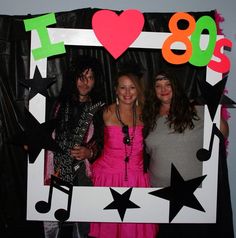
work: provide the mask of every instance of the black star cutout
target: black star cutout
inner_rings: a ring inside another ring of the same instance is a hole
[[[40,93],[42,95],[46,97],[48,97],[47,87],[48,89],[52,84],[56,82],[55,76],[54,78],[42,78],[42,77],[39,70],[37,66],[36,67],[33,79],[20,80],[19,82],[23,85],[28,88],[30,88],[29,99],[33,98],[36,94]]]
[[[225,95],[223,95],[221,99],[220,104],[225,106],[227,108],[235,108],[235,106],[234,106],[236,103],[236,102],[235,102],[231,99]]]
[[[29,161],[30,163],[34,163],[39,153],[40,153],[41,149],[44,149],[54,151],[61,151],[60,147],[59,146],[52,137],[51,135],[57,124],[57,120],[50,120],[41,124],[37,121],[31,113],[25,108],[24,115],[24,122],[20,124],[22,125],[24,129],[19,133],[12,137],[9,141],[9,143],[13,144],[22,145],[27,145],[28,149],[27,151],[29,154]]]
[[[130,188],[125,192],[122,194],[120,194],[113,189],[111,187],[110,190],[112,194],[114,201],[104,208],[104,210],[115,209],[117,209],[119,213],[121,220],[123,221],[126,210],[126,209],[131,208],[140,208],[140,207],[136,205],[136,204],[129,200],[132,190],[132,188]]]
[[[171,222],[181,209],[184,205],[185,206],[198,210],[202,211],[206,212],[205,211],[193,193],[199,186],[207,175],[203,176],[189,180],[185,181],[179,173],[173,164],[172,163],[171,172],[171,186],[158,190],[149,193],[149,194],[166,199],[170,201],[169,218],[169,222]]]
[[[221,101],[224,95],[223,94],[226,82],[227,82],[228,75],[226,75],[222,80],[213,86],[204,80],[199,81],[202,94],[203,97],[208,107],[209,111],[212,121],[214,120],[215,115],[217,108]]]

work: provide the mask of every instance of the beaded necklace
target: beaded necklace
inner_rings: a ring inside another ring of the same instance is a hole
[[[116,105],[116,111],[115,109],[117,120],[121,123],[122,127],[122,132],[124,135],[123,142],[125,150],[125,156],[124,160],[125,164],[125,181],[129,180],[128,179],[128,163],[131,157],[133,150],[133,143],[135,135],[136,127],[136,121],[137,119],[136,110],[133,106],[133,127],[132,136],[130,136],[129,131],[129,127],[122,121],[120,113],[119,107],[120,106]],[[130,149],[128,153],[128,145]]]

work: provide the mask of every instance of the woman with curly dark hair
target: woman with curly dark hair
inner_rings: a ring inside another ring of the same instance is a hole
[[[196,151],[201,148],[203,144],[203,127],[204,123],[203,116],[203,107],[197,107],[192,103],[189,100],[177,79],[169,72],[163,72],[158,73],[148,93],[143,111],[144,131],[146,146],[146,150],[150,156],[149,172],[152,186],[169,186],[171,169],[171,164],[174,164],[177,169],[185,179],[193,178],[201,175],[202,171],[202,162],[196,159]]]
[[[144,105],[143,114],[144,132],[146,152],[146,157],[149,161],[147,166],[150,177],[151,186],[156,187],[166,187],[170,186],[171,176],[171,168],[173,164],[185,181],[202,176],[202,163],[196,156],[197,151],[203,147],[204,107],[196,105],[188,99],[180,83],[172,73],[163,71],[157,74],[147,92],[146,100]],[[160,224],[159,238],[165,238],[178,237],[182,238],[189,237],[208,237],[209,226],[196,224]],[[226,122],[221,119],[221,132],[226,138],[228,133],[228,127]]]
[[[193,129],[194,125],[193,121],[199,119],[195,107],[190,102],[183,90],[180,84],[174,76],[167,72],[161,71],[155,78],[154,83],[149,91],[147,96],[146,103],[143,116],[146,123],[145,131],[146,135],[149,131],[153,130],[156,124],[156,120],[158,116],[166,115],[168,117],[168,121],[169,129],[173,127],[174,131],[181,133],[187,128]],[[166,91],[163,94],[163,88],[166,87]]]

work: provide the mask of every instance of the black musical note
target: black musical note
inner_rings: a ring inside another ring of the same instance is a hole
[[[216,123],[213,123],[211,135],[209,147],[209,149],[206,149],[202,148],[197,151],[196,155],[199,161],[206,161],[210,159],[212,151],[213,146],[214,136],[215,135],[220,139],[222,138],[222,134],[218,128],[217,129]]]
[[[71,202],[72,196],[73,186],[72,184],[57,177],[52,175],[51,178],[51,182],[49,192],[48,201],[41,201],[37,202],[35,206],[36,210],[40,213],[46,213],[50,211],[51,207],[53,190],[54,187],[67,194],[68,194],[68,198],[67,209],[62,209],[62,208],[55,211],[54,216],[58,221],[62,222],[67,221],[70,215]]]

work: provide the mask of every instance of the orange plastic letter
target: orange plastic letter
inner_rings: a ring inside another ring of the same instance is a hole
[[[182,12],[179,12],[174,14],[171,18],[169,22],[169,28],[172,34],[167,38],[163,45],[162,50],[162,54],[166,61],[173,64],[182,64],[188,62],[192,54],[192,46],[191,42],[188,37],[189,36],[190,36],[195,29],[196,24],[195,20],[190,14]],[[174,42],[179,42],[183,43],[186,47],[184,53],[180,55],[172,52],[171,47]],[[183,30],[178,28],[177,24],[179,20],[186,20],[189,24],[187,28]]]

